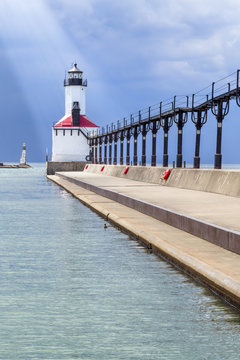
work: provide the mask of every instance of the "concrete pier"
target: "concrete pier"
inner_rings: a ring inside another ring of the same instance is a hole
[[[54,175],[58,170],[58,172],[61,171],[67,172],[68,171],[83,171],[84,168],[87,162],[85,161],[71,161],[61,162],[51,161],[47,161],[46,165],[46,169],[47,175]]]
[[[31,166],[27,164],[6,164],[0,163],[0,169],[8,169],[12,168],[10,169],[23,168],[31,168]]]
[[[90,165],[85,172],[59,173],[47,177],[67,190],[84,203],[92,208],[121,228],[132,234],[140,241],[144,243],[155,252],[160,254],[209,286],[216,292],[235,305],[240,306],[240,268],[239,264],[240,242],[240,223],[239,219],[240,197],[225,195],[203,191],[178,188],[170,185],[176,181],[173,170],[168,180],[163,183],[162,177],[164,169],[158,168],[152,169],[151,183],[147,182],[134,180],[133,171],[138,172],[137,179],[141,180],[145,175],[140,176],[140,170],[131,167],[125,178],[123,174],[124,167],[109,166],[101,171],[101,165]],[[207,170],[204,175],[201,170],[192,170],[199,171],[198,178],[193,171],[191,179],[207,178],[211,182],[211,177],[216,176],[216,170]],[[236,172],[232,175],[226,172],[225,177],[234,177],[240,179],[240,172]],[[180,176],[180,172],[189,171],[182,169],[176,169],[176,175],[185,179],[186,173]],[[222,191],[226,193],[231,187],[225,180],[225,187]],[[217,183],[215,187],[219,193],[222,182]],[[197,182],[191,186],[201,187]],[[178,186],[182,186],[181,181],[177,181]],[[239,185],[237,180],[234,192]],[[202,188],[207,185],[202,182]],[[189,174],[187,180],[191,181]],[[111,176],[106,174],[111,172]]]

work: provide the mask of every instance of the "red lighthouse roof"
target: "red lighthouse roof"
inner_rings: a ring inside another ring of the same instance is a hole
[[[53,126],[55,127],[73,127],[73,122],[72,115],[66,115]],[[85,115],[80,115],[80,127],[93,127],[97,128],[98,126],[94,123]]]

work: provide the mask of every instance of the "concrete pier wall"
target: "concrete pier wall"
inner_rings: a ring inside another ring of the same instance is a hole
[[[240,255],[240,232],[200,219],[184,213],[171,210],[155,204],[151,200],[147,201],[131,196],[131,193],[126,194],[118,191],[116,185],[112,179],[113,188],[109,188],[90,183],[88,179],[83,177],[81,178],[74,178],[72,174],[68,175],[67,173],[60,173],[56,172],[57,176],[75,184],[89,191],[91,191],[99,195],[126,206],[139,212],[149,216],[176,228],[208,241]],[[183,193],[182,201],[184,201],[184,195]],[[146,192],[149,190],[149,186],[145,191]],[[156,198],[157,194],[154,194],[154,198]],[[135,186],[132,184],[131,189]],[[130,185],[124,184],[128,187]],[[205,210],[207,211],[207,206]]]
[[[80,161],[62,162],[57,162],[51,161],[46,163],[46,171],[47,175],[53,175],[56,173],[54,172],[61,171],[65,172],[68,171],[83,171],[84,168],[87,163],[86,161]]]
[[[124,170],[127,166],[111,165],[89,164],[87,169],[84,171],[101,175],[113,176],[123,178],[166,186],[174,187],[192,190],[196,190],[238,197],[240,197],[240,170],[225,170],[203,169],[181,169],[173,168],[168,179],[163,181],[163,175],[167,168],[157,167],[128,166],[130,167],[126,175],[124,175]],[[104,165],[103,172],[101,170]]]

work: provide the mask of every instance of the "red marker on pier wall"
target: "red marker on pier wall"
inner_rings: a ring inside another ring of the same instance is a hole
[[[166,180],[167,180],[171,172],[171,171],[172,170],[168,169],[164,172],[163,179]]]

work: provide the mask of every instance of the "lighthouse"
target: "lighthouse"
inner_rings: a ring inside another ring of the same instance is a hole
[[[68,77],[64,80],[65,94],[65,114],[52,128],[52,161],[58,162],[73,161],[86,161],[89,155],[88,132],[98,129],[98,126],[89,119],[86,115],[86,96],[87,80],[83,80],[83,71],[80,70],[75,62],[73,67],[68,72]]]

